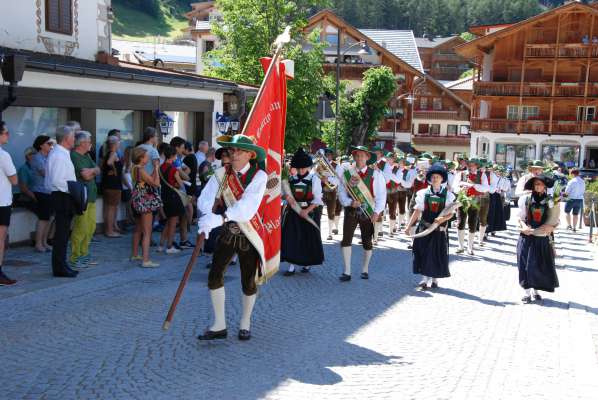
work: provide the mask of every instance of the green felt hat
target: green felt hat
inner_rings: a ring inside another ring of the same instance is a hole
[[[468,161],[468,163],[472,164],[476,164],[479,168],[482,164],[480,160],[481,159],[475,158],[470,158]]]
[[[367,162],[367,166],[368,165],[374,164],[377,160],[377,155],[373,152],[374,150],[367,149],[369,148],[365,146],[351,146],[351,152],[352,156],[356,151],[363,151],[369,154],[370,154],[370,158]]]
[[[390,151],[386,153],[385,156],[385,157],[389,158],[390,157],[396,158],[398,156],[393,152]]]
[[[543,161],[539,160],[534,160],[527,166],[530,168],[540,168],[544,169],[545,167]]]
[[[384,152],[384,149],[382,147],[378,146],[375,146],[371,148],[371,151],[372,153],[377,152]],[[362,147],[364,146],[360,146],[358,147]]]
[[[435,157],[434,156],[427,152],[422,153],[419,157],[421,159],[426,159],[431,160]]]
[[[264,161],[266,157],[266,153],[263,148],[255,144],[254,138],[241,134],[237,134],[231,137],[225,137],[221,140],[217,141],[218,144],[223,147],[232,147],[254,152],[256,155],[254,158],[258,163]]]

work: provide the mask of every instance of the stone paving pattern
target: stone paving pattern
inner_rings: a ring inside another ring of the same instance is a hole
[[[200,257],[168,333],[160,329],[191,250],[175,256],[158,255],[162,267],[154,270],[141,269],[128,262],[129,237],[118,240],[96,237],[91,250],[102,263],[74,280],[50,279],[50,254],[34,254],[29,247],[8,250],[5,272],[21,281],[14,287],[0,287],[0,326],[2,399],[365,399],[598,399],[598,258],[593,247],[587,244],[587,227],[583,234],[561,231],[557,234],[560,287],[554,294],[546,294],[544,305],[521,305],[515,260],[516,233],[512,223],[509,231],[500,233],[472,257],[455,255],[456,232],[451,232],[451,278],[440,280],[440,290],[424,292],[413,290],[419,279],[411,273],[411,255],[405,239],[383,239],[374,252],[368,282],[359,278],[362,251],[353,246],[353,280],[347,284],[338,282],[342,262],[337,240],[325,242],[326,263],[309,273],[286,278],[279,274],[260,290],[252,324],[253,340],[240,343],[236,338],[240,313],[240,284],[238,267],[230,266],[226,279],[229,340],[200,344],[195,337],[211,323],[211,307],[206,286],[208,257]]]

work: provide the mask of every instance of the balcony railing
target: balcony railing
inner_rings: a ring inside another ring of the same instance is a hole
[[[354,80],[363,80],[363,74],[369,69],[380,65],[368,64],[358,64],[340,63],[340,75],[341,79]],[[324,63],[323,66],[324,72],[325,74],[332,73],[336,73],[336,63]]]
[[[395,128],[395,120],[391,118],[387,119],[384,119],[379,126],[379,131],[388,132],[393,132]],[[410,123],[404,119],[396,119],[396,132],[405,132],[410,131]]]
[[[522,86],[520,82],[491,82],[479,81],[474,83],[474,94],[481,96],[519,96],[520,94],[525,97],[551,97],[552,93],[552,84],[547,82],[525,82]],[[585,82],[574,82],[555,83],[555,97],[583,97],[585,89]],[[588,97],[594,97],[598,96],[598,85],[594,83],[590,83],[588,89]]]
[[[413,118],[422,119],[427,119],[450,120],[460,120],[464,118],[459,118],[459,112],[455,111],[430,110],[418,110],[416,109],[413,114]]]
[[[584,58],[591,57],[593,58],[598,57],[598,44],[568,43],[556,45],[557,44],[528,44],[526,47],[526,57],[539,58],[554,58],[556,54],[560,58]]]
[[[434,53],[431,60],[436,61],[444,60],[451,61],[455,61],[466,62],[466,59],[454,53]]]
[[[567,117],[556,117],[552,122],[552,133],[550,130],[551,123],[547,120],[525,120],[519,121],[515,120],[499,119],[473,118],[471,122],[471,129],[477,131],[483,131],[504,133],[545,134],[549,133],[556,134],[587,134],[598,135],[598,121],[585,121],[567,120]]]

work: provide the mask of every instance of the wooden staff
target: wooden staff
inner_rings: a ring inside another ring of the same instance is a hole
[[[184,289],[189,278],[192,270],[205,240],[205,233],[201,233],[201,234],[197,236],[195,246],[182,278],[175,295],[165,320],[162,327],[163,330],[168,330],[171,322]]]

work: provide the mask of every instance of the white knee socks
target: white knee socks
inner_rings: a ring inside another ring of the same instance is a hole
[[[469,232],[468,246],[468,250],[470,254],[473,254],[473,248],[475,237],[475,232]]]
[[[349,275],[351,275],[351,247],[349,246],[347,247],[341,247],[343,259],[344,261],[344,274]]]
[[[250,296],[244,295],[242,297],[242,317],[240,323],[240,330],[250,330],[251,317],[253,308],[255,304],[256,298],[256,294]]]
[[[290,272],[294,272],[295,270],[295,266],[293,264],[289,264],[289,266],[288,271]]]
[[[210,295],[212,303],[214,315],[214,322],[210,330],[213,331],[218,331],[226,329],[225,310],[225,291],[224,287],[213,290],[210,290]]]
[[[335,226],[334,219],[328,219],[328,238],[332,237],[333,233],[333,231],[335,228]]]
[[[369,264],[373,251],[371,250],[365,250],[364,253],[362,268],[362,272],[364,273],[368,273],[369,269]]]
[[[396,227],[396,220],[390,220],[389,223],[389,236],[393,236],[395,227]]]
[[[340,216],[335,216],[334,219],[334,230],[335,228],[338,232],[339,230],[339,222]]]
[[[464,250],[465,248],[465,230],[458,230],[458,235],[459,249]]]
[[[483,242],[487,226],[480,226],[479,229],[479,240],[480,246],[482,246],[484,245]]]

